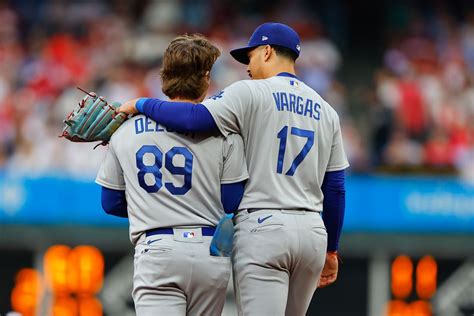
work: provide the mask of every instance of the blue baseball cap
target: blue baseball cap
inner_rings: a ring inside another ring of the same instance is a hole
[[[229,52],[238,62],[245,64],[249,64],[248,52],[256,47],[264,45],[278,45],[289,49],[296,53],[298,57],[300,53],[300,39],[298,34],[290,27],[281,23],[264,23],[257,28],[252,35],[246,47],[235,49]]]

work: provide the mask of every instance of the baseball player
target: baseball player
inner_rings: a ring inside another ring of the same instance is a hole
[[[334,109],[313,90],[295,75],[295,62],[300,53],[300,40],[298,34],[288,26],[280,23],[265,23],[257,28],[246,46],[229,52],[237,61],[248,65],[247,72],[252,79],[236,82],[201,104],[195,105],[184,102],[172,104],[163,100],[142,98],[126,102],[119,110],[131,113],[138,111],[167,126],[193,132],[200,132],[218,130],[225,136],[231,133],[239,133],[243,139],[250,178],[245,188],[244,196],[235,219],[235,229],[233,257],[234,282],[239,315],[305,315],[316,287],[329,285],[336,280],[338,269],[337,252],[345,206],[344,170],[349,166],[344,150],[338,116]]]
[[[133,287],[133,297],[137,315],[220,315],[225,301],[226,289],[230,275],[230,258],[210,256],[210,244],[216,225],[224,214],[223,208],[230,212],[236,210],[243,193],[244,182],[248,177],[241,138],[237,133],[224,138],[218,133],[180,133],[160,125],[141,114],[125,122],[111,138],[108,151],[95,182],[103,186],[103,208],[109,213],[128,217],[130,222],[130,238],[135,247]],[[161,72],[163,91],[170,99],[197,103],[203,100],[209,85],[209,74],[213,64],[221,52],[202,36],[196,35],[178,37],[172,41],[165,52]]]

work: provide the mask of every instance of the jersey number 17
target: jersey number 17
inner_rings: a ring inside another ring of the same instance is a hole
[[[293,176],[296,170],[301,163],[305,158],[311,149],[314,143],[314,131],[307,130],[294,127],[291,127],[291,135],[298,137],[306,138],[307,139],[305,144],[299,153],[295,158],[292,163],[285,175],[289,176]],[[289,126],[285,126],[278,132],[277,137],[280,141],[279,148],[277,166],[277,173],[282,174],[283,165],[287,142]]]

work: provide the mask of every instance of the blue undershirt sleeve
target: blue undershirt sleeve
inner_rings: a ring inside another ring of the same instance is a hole
[[[143,107],[146,100],[148,100],[148,98],[142,98],[138,99],[135,105],[136,108],[138,112],[143,113]]]
[[[136,103],[136,109],[141,113],[161,124],[172,129],[183,132],[197,132],[218,131],[217,126],[212,116],[205,106],[201,104],[196,104],[189,102],[185,102],[163,101],[158,99],[148,98],[140,98]]]
[[[343,169],[338,171],[326,172],[325,175],[322,186],[322,191],[324,196],[322,217],[328,233],[328,238],[327,251],[337,251],[339,246],[339,240],[343,225],[345,209],[345,173]]]
[[[243,196],[246,181],[241,181],[241,182],[226,184],[221,184],[221,201],[223,206],[226,213],[231,213],[236,212],[238,208]]]
[[[127,207],[127,203],[125,195],[125,191],[119,190],[115,190],[104,187],[102,187],[102,191],[101,196],[102,207],[106,213],[115,216],[127,218],[128,216]]]

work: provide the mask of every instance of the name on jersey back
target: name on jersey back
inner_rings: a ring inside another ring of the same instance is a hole
[[[194,138],[195,134],[194,133],[180,132],[160,125],[151,119],[147,117],[140,117],[136,119],[134,123],[135,127],[135,133],[138,134],[150,132],[165,132],[176,133],[193,138]]]
[[[272,92],[276,107],[278,111],[282,111],[291,112],[299,115],[304,116],[311,118],[315,120],[320,120],[320,113],[321,105],[315,101],[309,99],[305,99],[302,97],[291,93],[283,92]]]

